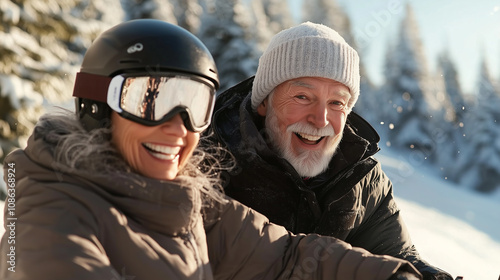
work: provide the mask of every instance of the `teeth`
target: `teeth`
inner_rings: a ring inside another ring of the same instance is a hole
[[[155,145],[150,143],[145,143],[144,146],[146,146],[149,150],[151,154],[152,155],[157,158],[165,160],[172,160],[177,156],[180,151],[181,147],[175,147],[159,145]]]
[[[298,133],[299,136],[307,140],[312,141],[317,141],[323,137],[321,136],[310,135],[306,134]]]
[[[159,159],[166,160],[171,160],[175,159],[176,155],[167,155],[155,153],[152,153],[150,154]]]
[[[156,145],[149,143],[145,143],[144,145],[150,149],[156,152],[167,154],[178,154],[180,150],[180,147],[176,147],[160,145]]]

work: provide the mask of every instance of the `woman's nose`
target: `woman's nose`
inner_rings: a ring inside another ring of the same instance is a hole
[[[183,137],[187,135],[187,130],[184,124],[184,122],[180,114],[176,114],[176,115],[161,125],[164,132],[170,134],[174,134],[180,137]]]

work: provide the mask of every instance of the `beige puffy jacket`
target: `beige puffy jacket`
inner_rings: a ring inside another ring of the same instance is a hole
[[[6,232],[0,244],[0,279],[91,279],[116,280],[191,279],[366,279],[381,280],[388,279],[397,269],[417,272],[408,262],[385,256],[375,256],[362,249],[353,248],[348,244],[333,238],[314,235],[292,235],[282,227],[272,224],[262,215],[230,199],[204,215],[201,214],[201,193],[179,180],[171,182],[163,182],[128,173],[120,173],[103,175],[62,167],[54,161],[53,152],[55,142],[44,136],[44,130],[39,127],[31,137],[25,150],[15,150],[4,161],[4,174],[15,173],[15,197],[15,209],[5,208]],[[14,167],[16,172],[7,170]]]

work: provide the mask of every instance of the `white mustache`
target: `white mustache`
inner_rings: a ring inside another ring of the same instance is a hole
[[[309,124],[302,123],[298,122],[300,123],[295,123],[288,126],[287,128],[287,132],[304,134],[323,137],[331,136],[335,136],[335,131],[331,125],[329,125],[323,128],[319,128],[319,129]]]

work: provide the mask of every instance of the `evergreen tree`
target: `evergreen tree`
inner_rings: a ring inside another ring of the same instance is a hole
[[[257,36],[253,33],[251,28],[255,23],[247,12],[248,8],[241,0],[216,0],[206,3],[206,9],[202,17],[198,36],[206,45],[212,54],[216,62],[221,83],[220,92],[255,74],[257,67],[260,53],[257,47]]]
[[[350,45],[354,48],[357,49],[353,34],[352,33],[350,20],[348,16],[339,6],[336,0],[312,0],[308,1],[303,1],[303,8],[302,21],[310,21],[316,23],[323,24],[333,29],[339,33],[346,41]]]
[[[382,139],[385,140],[388,146],[392,146],[391,140],[389,136],[394,128],[399,119],[402,108],[398,104],[403,103],[400,100],[402,97],[401,93],[396,91],[398,87],[398,81],[400,77],[400,69],[395,54],[397,45],[390,40],[388,40],[383,61],[383,71],[384,83],[377,89],[376,89],[371,99],[366,102],[371,102],[372,109],[370,119],[377,129]]]
[[[499,90],[495,87],[495,83],[490,74],[486,59],[483,57],[481,64],[477,87],[478,88],[476,105],[469,110],[464,118],[464,124],[465,138],[467,147],[464,151],[461,160],[457,162],[456,176],[459,182],[466,186],[471,187],[483,192],[489,192],[500,187],[500,113],[498,109],[500,106],[500,95]]]
[[[391,126],[388,132],[388,137],[392,144],[398,147],[415,149],[421,153],[428,155],[434,148],[432,141],[431,128],[429,125],[432,114],[431,109],[436,109],[435,107],[438,103],[430,90],[429,75],[427,71],[427,65],[423,51],[422,43],[419,37],[419,33],[417,23],[411,6],[407,3],[406,10],[406,15],[401,23],[398,41],[393,51],[387,54],[386,68],[384,72],[386,76],[386,84],[384,88],[384,99],[389,101],[392,106],[391,110],[384,112],[388,115],[386,120]]]
[[[251,21],[254,22],[254,25],[250,26],[248,30],[249,34],[254,34],[255,38],[255,44],[256,50],[259,55],[266,49],[269,42],[273,35],[274,35],[281,30],[276,30],[279,23],[273,23],[272,20],[273,20],[270,16],[266,14],[266,10],[264,6],[266,0],[257,0],[249,2],[251,9],[250,15],[251,17]]]
[[[267,17],[267,21],[268,23],[267,27],[274,35],[282,30],[292,27],[294,25],[294,21],[288,5],[283,5],[283,0],[263,0],[259,1],[251,1],[254,2],[261,2],[263,7],[264,13]]]
[[[381,121],[379,112],[380,108],[378,105],[380,101],[379,90],[372,82],[364,66],[362,54],[358,53],[360,56],[360,94],[353,110],[353,111],[357,113],[363,117],[373,125],[378,131],[378,126]],[[383,106],[387,106],[385,103]]]
[[[438,60],[438,66],[443,76],[445,84],[445,89],[455,113],[455,122],[461,122],[466,109],[466,103],[464,95],[459,80],[458,72],[454,62],[453,62],[449,56],[449,51],[445,50],[439,55]]]
[[[429,93],[432,98],[432,102],[429,106],[434,121],[448,123],[454,123],[456,119],[455,109],[450,99],[450,97],[447,91],[447,82],[445,79],[442,69],[438,69],[436,73],[429,78]]]
[[[487,62],[487,60],[483,55],[480,66],[480,70],[478,86],[479,90],[478,92],[478,96],[480,103],[488,100],[495,99],[499,97],[499,91],[497,87],[496,88],[496,83],[492,77]]]
[[[256,0],[249,2],[251,9],[252,20],[255,24],[251,26],[249,31],[255,36],[257,50],[259,54],[263,52],[266,49],[269,42],[274,35],[283,30],[293,26],[294,22],[288,5],[283,5],[282,0]]]
[[[433,111],[431,117],[430,130],[433,150],[429,152],[430,159],[441,171],[443,176],[451,179],[449,169],[454,167],[454,162],[456,158],[460,143],[456,139],[460,140],[455,120],[456,120],[455,110],[452,105],[448,94],[446,90],[447,83],[443,69],[439,68],[431,83],[431,92],[435,96],[439,106],[435,106],[439,109]]]
[[[373,125],[380,123],[380,119],[377,110],[380,108],[376,106],[378,97],[378,90],[375,86],[371,81],[365,68],[360,64],[360,94],[353,110],[355,112],[362,116]]]
[[[176,20],[178,25],[188,30],[192,33],[196,34],[200,25],[200,18],[202,14],[203,10],[198,0],[170,0],[171,4],[173,5],[173,9]],[[162,0],[161,3],[165,3]]]
[[[150,18],[162,20],[175,24],[177,24],[177,20],[174,14],[173,8],[172,4],[167,1],[157,0],[121,0],[122,8],[125,14],[124,20],[140,19],[145,18]]]
[[[466,120],[465,116],[470,106],[467,104],[459,81],[458,72],[455,64],[450,57],[448,50],[444,50],[438,57],[438,67],[444,82],[444,86],[450,105],[454,110],[446,114],[446,126],[442,129],[446,135],[445,139],[438,147],[439,152],[438,156],[439,160],[439,165],[443,171],[443,175],[449,179],[455,181],[459,180],[455,171],[457,163],[463,160],[465,154],[467,154],[468,145],[465,136],[464,123]]]
[[[36,0],[3,0],[0,6],[0,16],[3,20],[0,28],[0,161],[3,161],[4,156],[15,147],[23,147],[32,131],[34,124],[44,112],[44,106],[51,104],[59,104],[70,99],[75,75],[79,68],[83,53],[97,35],[104,29],[121,21],[120,5],[119,0],[97,1],[84,2],[76,0],[43,2]]]

